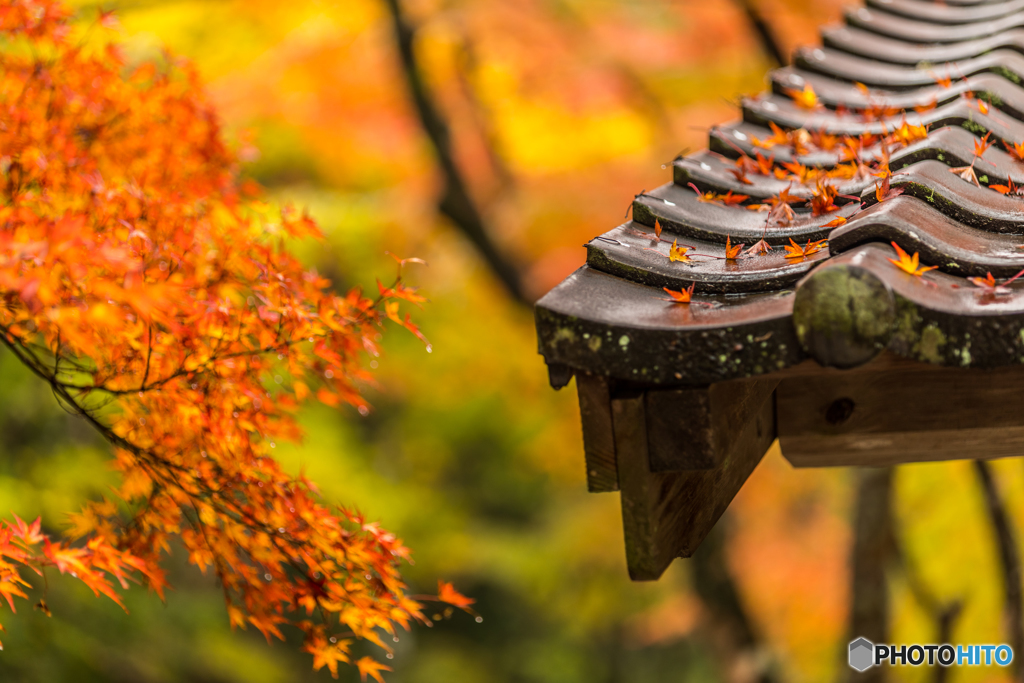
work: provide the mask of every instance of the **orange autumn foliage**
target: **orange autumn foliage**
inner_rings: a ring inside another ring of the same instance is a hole
[[[399,279],[370,298],[357,289],[342,295],[331,291],[329,281],[303,267],[284,247],[286,237],[319,235],[314,221],[293,211],[272,212],[239,177],[238,161],[223,140],[216,113],[205,99],[195,71],[187,64],[127,66],[114,43],[88,48],[69,39],[68,12],[52,0],[7,0],[0,9],[0,172],[0,341],[49,386],[64,408],[79,415],[111,442],[121,483],[115,495],[72,514],[71,543],[42,534],[40,523],[4,522],[0,532],[0,590],[13,610],[30,577],[54,568],[122,604],[117,589],[139,581],[163,596],[167,581],[160,561],[177,538],[193,564],[220,579],[231,626],[252,627],[280,639],[284,625],[300,628],[316,668],[350,661],[346,651],[353,638],[365,638],[387,649],[378,634],[424,620],[419,603],[408,596],[399,569],[409,552],[398,538],[350,510],[324,504],[310,480],[286,473],[270,455],[278,441],[299,437],[295,411],[307,397],[369,411],[358,387],[370,379],[361,359],[379,353],[380,328],[387,317],[421,336],[409,318],[399,316],[400,301],[418,304],[422,297]],[[359,670],[377,678],[380,668],[360,659]],[[452,588],[442,601],[465,601]]]

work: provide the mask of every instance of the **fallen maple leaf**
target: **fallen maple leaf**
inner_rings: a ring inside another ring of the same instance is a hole
[[[672,245],[670,247],[668,255],[670,262],[690,262],[691,260],[687,253],[693,247],[681,246],[677,246],[677,240],[674,240]]]
[[[993,143],[990,139],[991,131],[989,131],[979,140],[974,140],[974,153],[976,158],[981,158],[986,151],[991,147]]]
[[[772,246],[767,243],[765,239],[761,239],[743,253],[745,254],[754,256],[766,254],[772,250]]]
[[[720,194],[709,191],[707,192],[701,192],[693,182],[688,184],[698,196],[698,200],[705,203],[722,203],[726,205],[736,205],[748,199],[749,195],[735,194],[730,190],[725,194]]]
[[[805,109],[817,109],[820,105],[819,100],[816,93],[811,85],[807,83],[802,90],[790,89],[785,90],[786,94],[791,98],[798,107]]]
[[[992,184],[987,187],[994,190],[1004,195],[1021,196],[1024,192],[1024,188],[1015,184],[1012,178],[1008,178],[1007,185],[997,184]]]
[[[696,283],[692,283],[689,288],[676,291],[671,290],[667,287],[663,287],[664,291],[669,294],[670,298],[669,299],[661,298],[662,300],[669,301],[673,303],[683,304],[687,304],[691,303],[693,291]]]
[[[891,244],[894,248],[898,256],[898,260],[890,258],[888,260],[902,270],[911,275],[919,277],[925,273],[938,267],[937,266],[919,267],[919,255],[917,251],[911,256],[906,253],[894,240]]]
[[[1003,142],[1004,146],[1011,157],[1017,161],[1024,161],[1024,143],[1009,143]]]
[[[1018,273],[1001,284],[997,284],[996,280],[989,271],[985,278],[977,277],[968,278],[970,282],[984,291],[985,294],[992,295],[1006,295],[1012,292],[1007,286],[1024,275],[1024,270]]]
[[[791,136],[779,126],[773,122],[769,120],[769,126],[773,134],[770,138],[760,139],[751,135],[751,142],[757,147],[768,149],[777,146],[789,145],[791,141]]]
[[[976,174],[973,163],[970,166],[950,168],[949,171],[956,174],[964,180],[972,183],[979,187],[980,187],[980,183]]]
[[[730,236],[727,235],[727,241],[725,247],[725,260],[736,260],[742,249],[745,245],[744,244],[732,245]]]
[[[807,244],[803,247],[799,246],[791,237],[789,245],[783,245],[786,252],[785,258],[790,259],[801,258],[801,259],[818,252],[821,250],[821,245],[827,241],[825,239],[814,241],[808,240]]]
[[[927,128],[923,125],[912,125],[903,120],[902,124],[896,129],[890,137],[892,141],[899,143],[905,147],[913,143],[927,138],[928,134]]]
[[[933,98],[930,102],[920,105],[916,105],[913,107],[916,113],[922,114],[935,109],[937,107],[938,103],[936,98]]]
[[[819,177],[817,181],[815,190],[813,191],[811,201],[812,215],[816,217],[824,215],[835,211],[839,208],[835,205],[834,201],[838,194],[837,188],[826,180]]]
[[[903,194],[904,188],[891,188],[891,174],[886,167],[881,183],[876,183],[876,188],[875,192],[876,198],[879,203],[883,202]]]

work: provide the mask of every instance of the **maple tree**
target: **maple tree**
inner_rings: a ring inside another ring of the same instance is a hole
[[[419,304],[425,299],[402,281],[402,259],[396,281],[370,297],[358,289],[337,295],[328,280],[303,266],[284,246],[288,238],[320,235],[311,217],[287,208],[278,214],[258,200],[259,188],[240,177],[238,160],[226,143],[194,69],[183,61],[127,67],[115,42],[88,47],[71,39],[70,12],[57,1],[17,0],[0,7],[0,112],[4,202],[0,209],[0,341],[50,388],[62,407],[85,420],[111,443],[121,482],[114,494],[71,515],[70,542],[43,533],[40,519],[29,525],[16,516],[0,528],[0,591],[13,611],[31,576],[54,569],[123,605],[118,589],[140,581],[163,597],[167,585],[162,560],[177,538],[192,564],[218,578],[232,627],[256,627],[270,641],[286,624],[301,629],[316,668],[348,661],[352,639],[366,639],[388,650],[380,635],[425,619],[419,601],[407,595],[399,567],[410,553],[398,538],[349,509],[322,503],[311,480],[286,472],[271,455],[278,441],[298,439],[295,409],[308,400],[370,411],[359,387],[371,379],[361,360],[379,354],[381,324],[388,318],[422,338],[417,326],[399,312],[400,302]],[[467,609],[469,602],[446,584],[437,599]],[[385,668],[365,657],[354,664],[377,681]],[[112,22],[109,14],[99,15],[101,27]]]

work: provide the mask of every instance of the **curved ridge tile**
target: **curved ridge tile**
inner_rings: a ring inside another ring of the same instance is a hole
[[[870,8],[882,10],[895,15],[915,19],[922,19],[934,24],[964,24],[997,19],[1016,12],[1024,11],[1024,0],[1008,0],[1001,2],[992,2],[970,7],[958,6],[935,2],[928,3],[917,0],[866,0],[865,4]]]
[[[737,158],[741,152],[753,158],[756,153],[773,156],[777,162],[799,161],[805,165],[831,168],[842,161],[839,151],[815,150],[797,157],[789,147],[774,147],[767,149],[753,145],[752,138],[767,138],[771,133],[767,128],[744,122],[713,127],[709,133],[709,145],[712,151],[730,158]],[[952,165],[958,165],[966,154],[967,164],[973,156],[973,140],[979,139],[977,135],[962,128],[949,127],[930,133],[928,137],[892,154],[900,159],[900,164],[907,165],[925,159],[949,160]],[[1007,155],[994,145],[985,155],[992,154],[999,160],[1007,160],[1005,164],[1006,172],[1015,167]],[[864,151],[863,156],[865,161],[877,160],[881,154],[881,145],[876,145]],[[940,136],[939,132],[961,130],[972,139],[963,145],[961,136]],[[999,169],[982,163],[982,171],[992,170],[1005,179]],[[997,134],[994,143],[1003,138]],[[1005,128],[1001,127],[1001,133],[1007,134]],[[979,125],[978,129],[986,130]]]
[[[819,268],[827,268],[842,264],[855,265],[870,271],[890,286],[896,298],[897,324],[889,349],[905,357],[941,365],[986,368],[1005,366],[1024,362],[1024,286],[1019,281],[1011,285],[1011,294],[1004,296],[989,295],[963,278],[933,271],[917,278],[901,271],[887,261],[896,255],[890,246],[878,244],[869,244],[835,256]]]
[[[637,197],[632,205],[634,221],[651,229],[658,220],[662,228],[682,238],[714,243],[724,244],[729,236],[734,241],[752,245],[763,237],[771,245],[787,244],[791,238],[800,243],[825,238],[831,229],[825,226],[837,217],[850,218],[859,208],[856,202],[843,206],[840,210],[824,216],[814,217],[807,213],[798,213],[790,226],[774,227],[765,233],[766,214],[746,208],[699,201],[692,190],[673,184],[667,184],[650,193]]]
[[[800,260],[786,259],[783,249],[775,249],[767,254],[726,261],[724,244],[684,239],[685,245],[692,247],[690,263],[671,262],[668,257],[669,246],[677,236],[666,229],[662,234],[662,241],[657,241],[647,227],[627,223],[587,243],[587,264],[593,268],[637,283],[659,288],[684,289],[695,283],[695,292],[723,294],[776,291],[793,284],[810,270],[815,264],[829,257],[827,248]]]
[[[912,197],[900,196],[870,207],[829,234],[829,244],[833,253],[841,253],[870,242],[895,242],[909,253],[919,253],[922,265],[936,265],[940,271],[962,276],[984,276],[990,272],[997,278],[1009,278],[1024,269],[1024,240],[1018,237],[984,231],[966,226],[946,216],[928,204]]]
[[[950,168],[940,162],[928,160],[920,162],[893,175],[891,181],[892,187],[901,189],[906,195],[916,197],[933,205],[944,214],[966,225],[991,232],[1024,235],[1024,199],[1005,196],[986,187],[978,187],[953,173]],[[866,204],[876,204],[874,190],[869,190],[861,197]],[[984,177],[984,170],[976,167],[979,176]]]
[[[969,24],[950,26],[918,21],[875,9],[863,7],[848,9],[843,16],[849,25],[913,43],[952,43],[977,39],[1013,29],[1024,25],[1024,12],[1019,12],[996,19]]]
[[[783,96],[790,90],[801,90],[808,84],[814,89],[820,102],[831,108],[841,106],[851,109],[864,109],[881,104],[901,109],[939,105],[958,99],[966,92],[1002,92],[1002,88],[1015,86],[1005,78],[991,73],[983,73],[966,80],[953,81],[949,88],[935,84],[911,90],[893,91],[873,89],[866,94],[856,87],[853,82],[841,81],[810,71],[788,67],[783,67],[770,72],[771,91]]]
[[[759,201],[772,196],[788,188],[792,196],[806,198],[811,196],[815,188],[772,176],[747,175],[752,184],[748,185],[739,182],[730,171],[736,168],[734,160],[711,152],[703,152],[674,161],[674,182],[680,186],[687,186],[691,181],[702,191],[721,193],[731,191],[735,194],[746,194]],[[959,127],[944,127],[931,132],[927,138],[891,153],[890,167],[894,172],[925,160],[937,160],[949,167],[960,167],[970,164],[974,155],[974,144],[980,139],[975,135]],[[989,179],[989,184],[1006,184],[1011,176],[1016,184],[1024,184],[1024,164],[1017,162],[999,147],[992,146],[985,154],[980,166]],[[871,177],[859,180],[835,179],[831,181],[840,195],[859,195],[866,189],[875,185],[876,178]],[[772,157],[772,150],[757,149],[765,157]]]
[[[794,55],[794,65],[805,70],[819,73],[837,79],[863,83],[869,86],[893,90],[907,90],[935,85],[939,79],[948,78],[954,81],[961,80],[986,72],[1002,75],[1015,83],[1020,83],[1024,75],[1024,55],[1007,49],[1000,49],[983,55],[957,61],[920,68],[889,64],[827,48],[800,48]]]
[[[758,126],[766,130],[764,135],[743,131],[750,139],[770,137],[768,129],[769,121],[785,129],[802,129],[834,135],[858,136],[863,134],[880,135],[894,131],[904,123],[934,127],[958,127],[979,135],[989,132],[993,141],[1010,143],[1024,140],[1024,121],[994,113],[982,114],[975,105],[965,100],[949,103],[926,113],[906,112],[880,120],[866,121],[854,114],[841,114],[829,109],[822,109],[811,111],[800,108],[782,98],[776,96],[769,99],[747,99],[742,102],[744,122]]]
[[[916,44],[846,25],[832,25],[822,28],[821,33],[823,45],[828,48],[846,53],[874,59],[881,62],[914,66],[924,64],[940,64],[967,59],[998,49],[1003,49],[1024,53],[1024,29],[1017,28],[977,39],[953,43],[935,44]]]
[[[729,171],[737,166],[729,159],[710,153],[682,158],[674,163],[674,183],[680,186],[688,186],[691,182],[703,192],[711,191],[719,194],[731,191],[735,194],[744,194],[751,197],[751,202],[760,201],[776,195],[788,188],[791,196],[808,200],[813,194],[816,186],[797,183],[791,179],[780,179],[772,175],[747,175],[750,185],[739,182]],[[873,184],[874,179],[864,180],[834,180],[830,183],[837,188],[838,194],[858,197],[865,188]],[[844,198],[838,198],[836,203],[845,203]]]
[[[791,322],[793,290],[770,294],[694,296],[695,305],[672,304],[661,299],[662,291],[628,281],[584,266],[538,301],[535,310],[540,351],[549,363],[560,363],[577,368],[602,367],[602,372],[620,379],[675,385],[700,385],[761,374],[789,367],[804,359]]]

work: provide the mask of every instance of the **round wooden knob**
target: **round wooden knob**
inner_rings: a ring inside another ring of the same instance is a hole
[[[820,267],[799,283],[795,296],[793,318],[797,336],[804,350],[821,365],[845,369],[862,365],[877,356],[888,344],[892,336],[896,317],[895,300],[890,287],[876,276],[864,268],[843,264]]]

